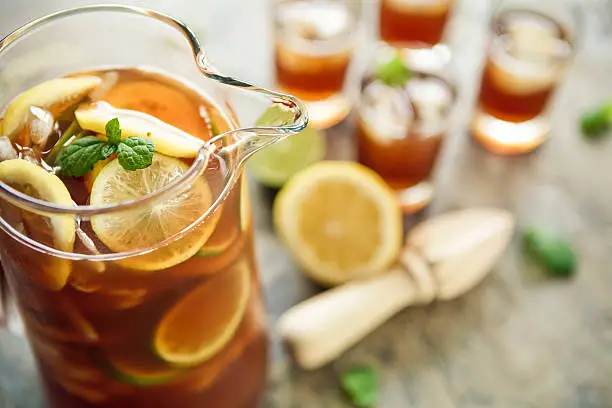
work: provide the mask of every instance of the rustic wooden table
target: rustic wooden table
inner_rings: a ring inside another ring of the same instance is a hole
[[[586,21],[581,51],[558,94],[553,109],[554,130],[550,141],[535,153],[519,158],[499,158],[483,151],[471,141],[465,128],[473,105],[482,59],[490,2],[485,0],[461,0],[448,33],[461,90],[460,121],[449,137],[436,176],[438,194],[432,206],[422,216],[481,204],[504,207],[517,215],[520,226],[535,219],[554,223],[568,233],[580,256],[580,269],[575,279],[560,281],[546,279],[523,258],[517,237],[487,280],[461,299],[405,310],[331,365],[313,372],[304,372],[293,366],[273,334],[270,388],[265,408],[349,407],[338,391],[337,373],[363,362],[377,367],[382,377],[381,408],[487,408],[612,408],[612,277],[612,258],[612,139],[590,144],[578,135],[576,123],[580,112],[612,95],[612,34],[606,29],[612,10],[602,0],[582,1]],[[186,20],[203,36],[208,51],[221,69],[243,79],[268,86],[271,82],[270,24],[265,0],[202,2],[149,0],[125,2],[161,9]],[[271,324],[285,309],[320,290],[303,277],[275,237],[270,220],[272,195],[252,182],[258,258]],[[0,408],[39,408],[43,406],[31,358],[24,340],[0,329]],[[32,18],[58,8],[93,2],[72,0],[4,2],[0,2],[0,32],[6,32]],[[352,158],[352,124],[348,121],[327,132],[331,158]]]

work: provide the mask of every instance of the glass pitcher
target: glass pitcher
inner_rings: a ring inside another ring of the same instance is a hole
[[[213,407],[218,408],[257,407],[266,385],[267,335],[253,250],[253,231],[246,183],[242,176],[243,163],[256,151],[304,129],[308,119],[301,102],[291,96],[265,90],[219,74],[209,62],[192,30],[173,18],[150,10],[129,6],[101,5],[71,9],[48,15],[19,28],[0,42],[0,106],[4,108],[0,146],[0,251],[4,272],[21,314],[51,407]],[[74,151],[87,148],[96,156],[77,171],[78,163],[67,158]],[[260,126],[242,127],[256,122]]]

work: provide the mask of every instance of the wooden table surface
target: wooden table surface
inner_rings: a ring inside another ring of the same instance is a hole
[[[499,206],[515,213],[521,226],[537,219],[553,223],[568,234],[580,257],[580,268],[574,280],[548,280],[523,257],[518,236],[487,279],[467,295],[454,301],[409,309],[402,312],[328,367],[308,373],[295,368],[273,333],[270,389],[264,408],[330,408],[350,406],[340,396],[337,379],[340,372],[357,364],[371,364],[380,371],[382,383],[381,408],[607,408],[612,407],[612,216],[612,138],[595,143],[585,141],[577,132],[577,119],[582,111],[612,96],[612,35],[606,27],[612,17],[603,0],[583,1],[585,28],[580,52],[556,98],[552,114],[554,125],[551,140],[535,153],[517,158],[503,158],[486,153],[472,142],[466,129],[474,101],[486,36],[486,26],[491,7],[487,0],[461,0],[447,34],[454,53],[453,65],[461,88],[459,121],[448,138],[436,175],[437,196],[431,207],[418,217],[478,205]],[[219,68],[245,80],[265,85],[271,85],[271,36],[266,0],[204,1],[200,2],[151,0],[123,2],[160,9],[182,18],[203,36],[206,47]],[[319,290],[300,273],[274,235],[270,221],[271,193],[251,182],[256,224],[257,253],[270,321],[272,325],[284,310]],[[0,408],[39,408],[43,406],[30,354],[22,339],[0,329]],[[5,33],[34,17],[56,9],[94,1],[58,0],[51,2],[31,0],[16,1],[0,1],[0,33]],[[352,127],[350,119],[327,132],[331,158],[349,159],[353,156]]]

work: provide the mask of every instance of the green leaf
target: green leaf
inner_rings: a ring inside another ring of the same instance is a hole
[[[379,387],[378,377],[375,371],[369,367],[360,367],[351,370],[343,374],[341,380],[342,389],[347,393],[354,405],[360,408],[369,408],[374,407],[378,399]]]
[[[124,169],[134,171],[134,170],[143,169],[151,165],[153,156],[155,149],[153,141],[149,139],[136,137],[128,137],[130,138],[123,139],[118,146],[117,156],[120,164]]]
[[[102,147],[102,152],[101,150],[102,155],[102,159],[106,159],[107,158],[111,155],[117,151],[118,145],[117,145],[106,143],[105,146]]]
[[[612,126],[612,103],[608,103],[595,110],[585,113],[581,118],[580,123],[581,131],[585,136],[596,137],[603,136]]]
[[[116,145],[120,143],[121,139],[121,130],[118,118],[113,118],[107,122],[105,127],[106,135],[109,143]]]
[[[105,155],[108,153],[107,142],[94,136],[85,136],[75,141],[64,149],[61,153],[58,159],[61,174],[72,177],[79,177],[91,170],[96,162],[105,158],[111,154]]]
[[[553,229],[540,226],[533,226],[524,231],[523,237],[526,249],[546,270],[549,275],[559,277],[569,277],[574,274],[577,264],[577,258],[572,248],[563,235]]]
[[[389,86],[402,86],[410,79],[411,75],[410,71],[403,62],[400,56],[397,53],[393,58],[384,64],[380,65],[376,73],[376,78],[382,82]]]

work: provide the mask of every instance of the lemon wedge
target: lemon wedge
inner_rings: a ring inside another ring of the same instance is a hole
[[[11,137],[17,133],[25,124],[28,113],[29,106],[36,106],[46,110],[57,116],[71,105],[83,97],[94,88],[101,84],[101,79],[95,76],[77,76],[79,77],[58,78],[47,81],[31,88],[27,91],[16,97],[8,106],[3,117],[1,130],[4,135]]]
[[[188,189],[172,197],[145,204],[128,211],[92,216],[91,221],[92,227],[97,236],[107,247],[116,252],[125,252],[152,247],[192,225],[212,204],[214,198],[207,182],[202,178],[198,178]],[[95,206],[115,204],[140,198],[162,188],[181,176],[190,167],[180,160],[155,153],[150,167],[135,171],[124,170],[116,158],[100,170],[92,185],[90,203]],[[153,271],[172,267],[190,258],[203,246],[214,230],[219,217],[216,213],[204,222],[192,228],[177,240],[150,253],[121,260],[120,263],[127,267],[141,271]]]
[[[251,288],[250,269],[246,261],[241,261],[231,268],[216,275],[193,290],[177,303],[161,321],[155,333],[154,348],[159,357],[163,360],[178,366],[191,366],[203,363],[213,357],[227,345],[238,329],[245,313]]]
[[[14,188],[33,197],[50,203],[68,206],[72,206],[73,202],[69,192],[63,182],[56,176],[47,172],[42,168],[28,161],[20,159],[13,159],[0,162],[0,180]],[[64,215],[44,216],[23,210],[19,210],[20,220],[26,228],[30,237],[37,241],[62,251],[71,252],[74,245],[76,229],[75,221],[71,215]],[[51,290],[60,290],[65,286],[71,271],[71,261],[49,255],[40,255],[40,261],[33,259],[33,263],[24,269],[36,282]]]
[[[80,107],[75,112],[75,116],[80,126],[84,129],[104,134],[106,123],[114,118],[118,118],[122,131],[122,137],[137,137],[150,138],[155,143],[155,151],[171,157],[188,158],[194,158],[205,142],[148,114],[133,110],[115,108],[106,102],[99,102]]]
[[[396,259],[402,243],[402,217],[393,193],[383,180],[371,170],[357,163],[324,161],[303,170],[291,179],[276,198],[273,211],[274,223],[277,231],[307,275],[321,284],[330,286],[384,272]]]

